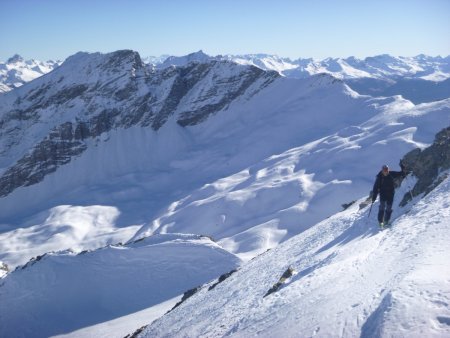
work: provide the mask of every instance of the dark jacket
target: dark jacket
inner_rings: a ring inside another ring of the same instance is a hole
[[[406,176],[403,171],[389,171],[388,175],[384,176],[381,170],[376,176],[376,180],[373,187],[372,201],[375,201],[379,192],[381,200],[390,199],[394,196],[395,188],[395,179]]]

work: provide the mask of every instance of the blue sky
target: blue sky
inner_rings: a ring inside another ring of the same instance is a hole
[[[275,54],[292,59],[310,57],[321,59],[327,57],[370,56],[387,53],[397,56],[412,56],[422,53],[434,56],[450,56],[450,0],[444,0],[278,0],[274,1],[234,0],[168,0],[154,1],[132,0],[27,0],[0,0],[0,60],[4,61],[17,52],[26,58],[47,59],[63,59],[79,51],[99,52],[109,52],[120,49],[132,49],[140,52],[141,56],[184,55],[201,49],[209,55],[262,53]]]

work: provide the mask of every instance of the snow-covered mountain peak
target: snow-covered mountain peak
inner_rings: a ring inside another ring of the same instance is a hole
[[[33,60],[29,60],[25,61],[20,55],[17,54],[8,59],[6,63],[0,62],[0,94],[12,90],[45,74],[58,67],[61,62],[59,61],[49,61],[45,62]]]
[[[79,76],[87,80],[96,80],[97,77],[119,77],[128,74],[131,76],[136,76],[135,72],[143,69],[144,65],[140,57],[139,53],[131,50],[120,50],[106,54],[98,53],[92,53],[80,52],[67,58],[61,66],[60,73],[81,72],[85,72]],[[76,74],[70,74],[72,78]]]
[[[184,56],[171,56],[165,59],[163,63],[162,63],[156,66],[159,68],[163,68],[171,66],[185,66],[190,63],[193,62],[197,62],[201,63],[208,62],[216,58],[210,56],[206,54],[201,50],[198,51]]]
[[[13,55],[15,56],[10,57],[7,61],[8,64],[13,64],[15,63],[24,62],[24,59],[18,54]]]

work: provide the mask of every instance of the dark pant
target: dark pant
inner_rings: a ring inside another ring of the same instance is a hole
[[[390,219],[392,212],[392,207],[394,195],[390,196],[380,196],[380,202],[378,216],[378,221],[381,223],[388,223]]]

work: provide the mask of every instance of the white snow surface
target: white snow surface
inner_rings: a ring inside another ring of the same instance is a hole
[[[123,337],[168,311],[186,290],[196,287],[236,268],[240,263],[239,259],[221,248],[206,237],[179,234],[154,236],[125,246],[119,245],[111,246],[78,255],[70,251],[48,254],[9,274],[0,281],[0,337]]]
[[[322,222],[246,264],[230,277],[209,292],[207,286],[176,309],[153,323],[140,337],[306,337],[450,337],[450,253],[448,246],[450,239],[450,177],[432,192],[413,206],[395,210],[392,227],[380,232],[376,223],[376,210],[369,216],[369,207],[359,210],[358,203]],[[285,280],[278,291],[264,297],[289,266],[295,270],[293,276]],[[407,190],[408,180],[396,194],[395,206]]]

